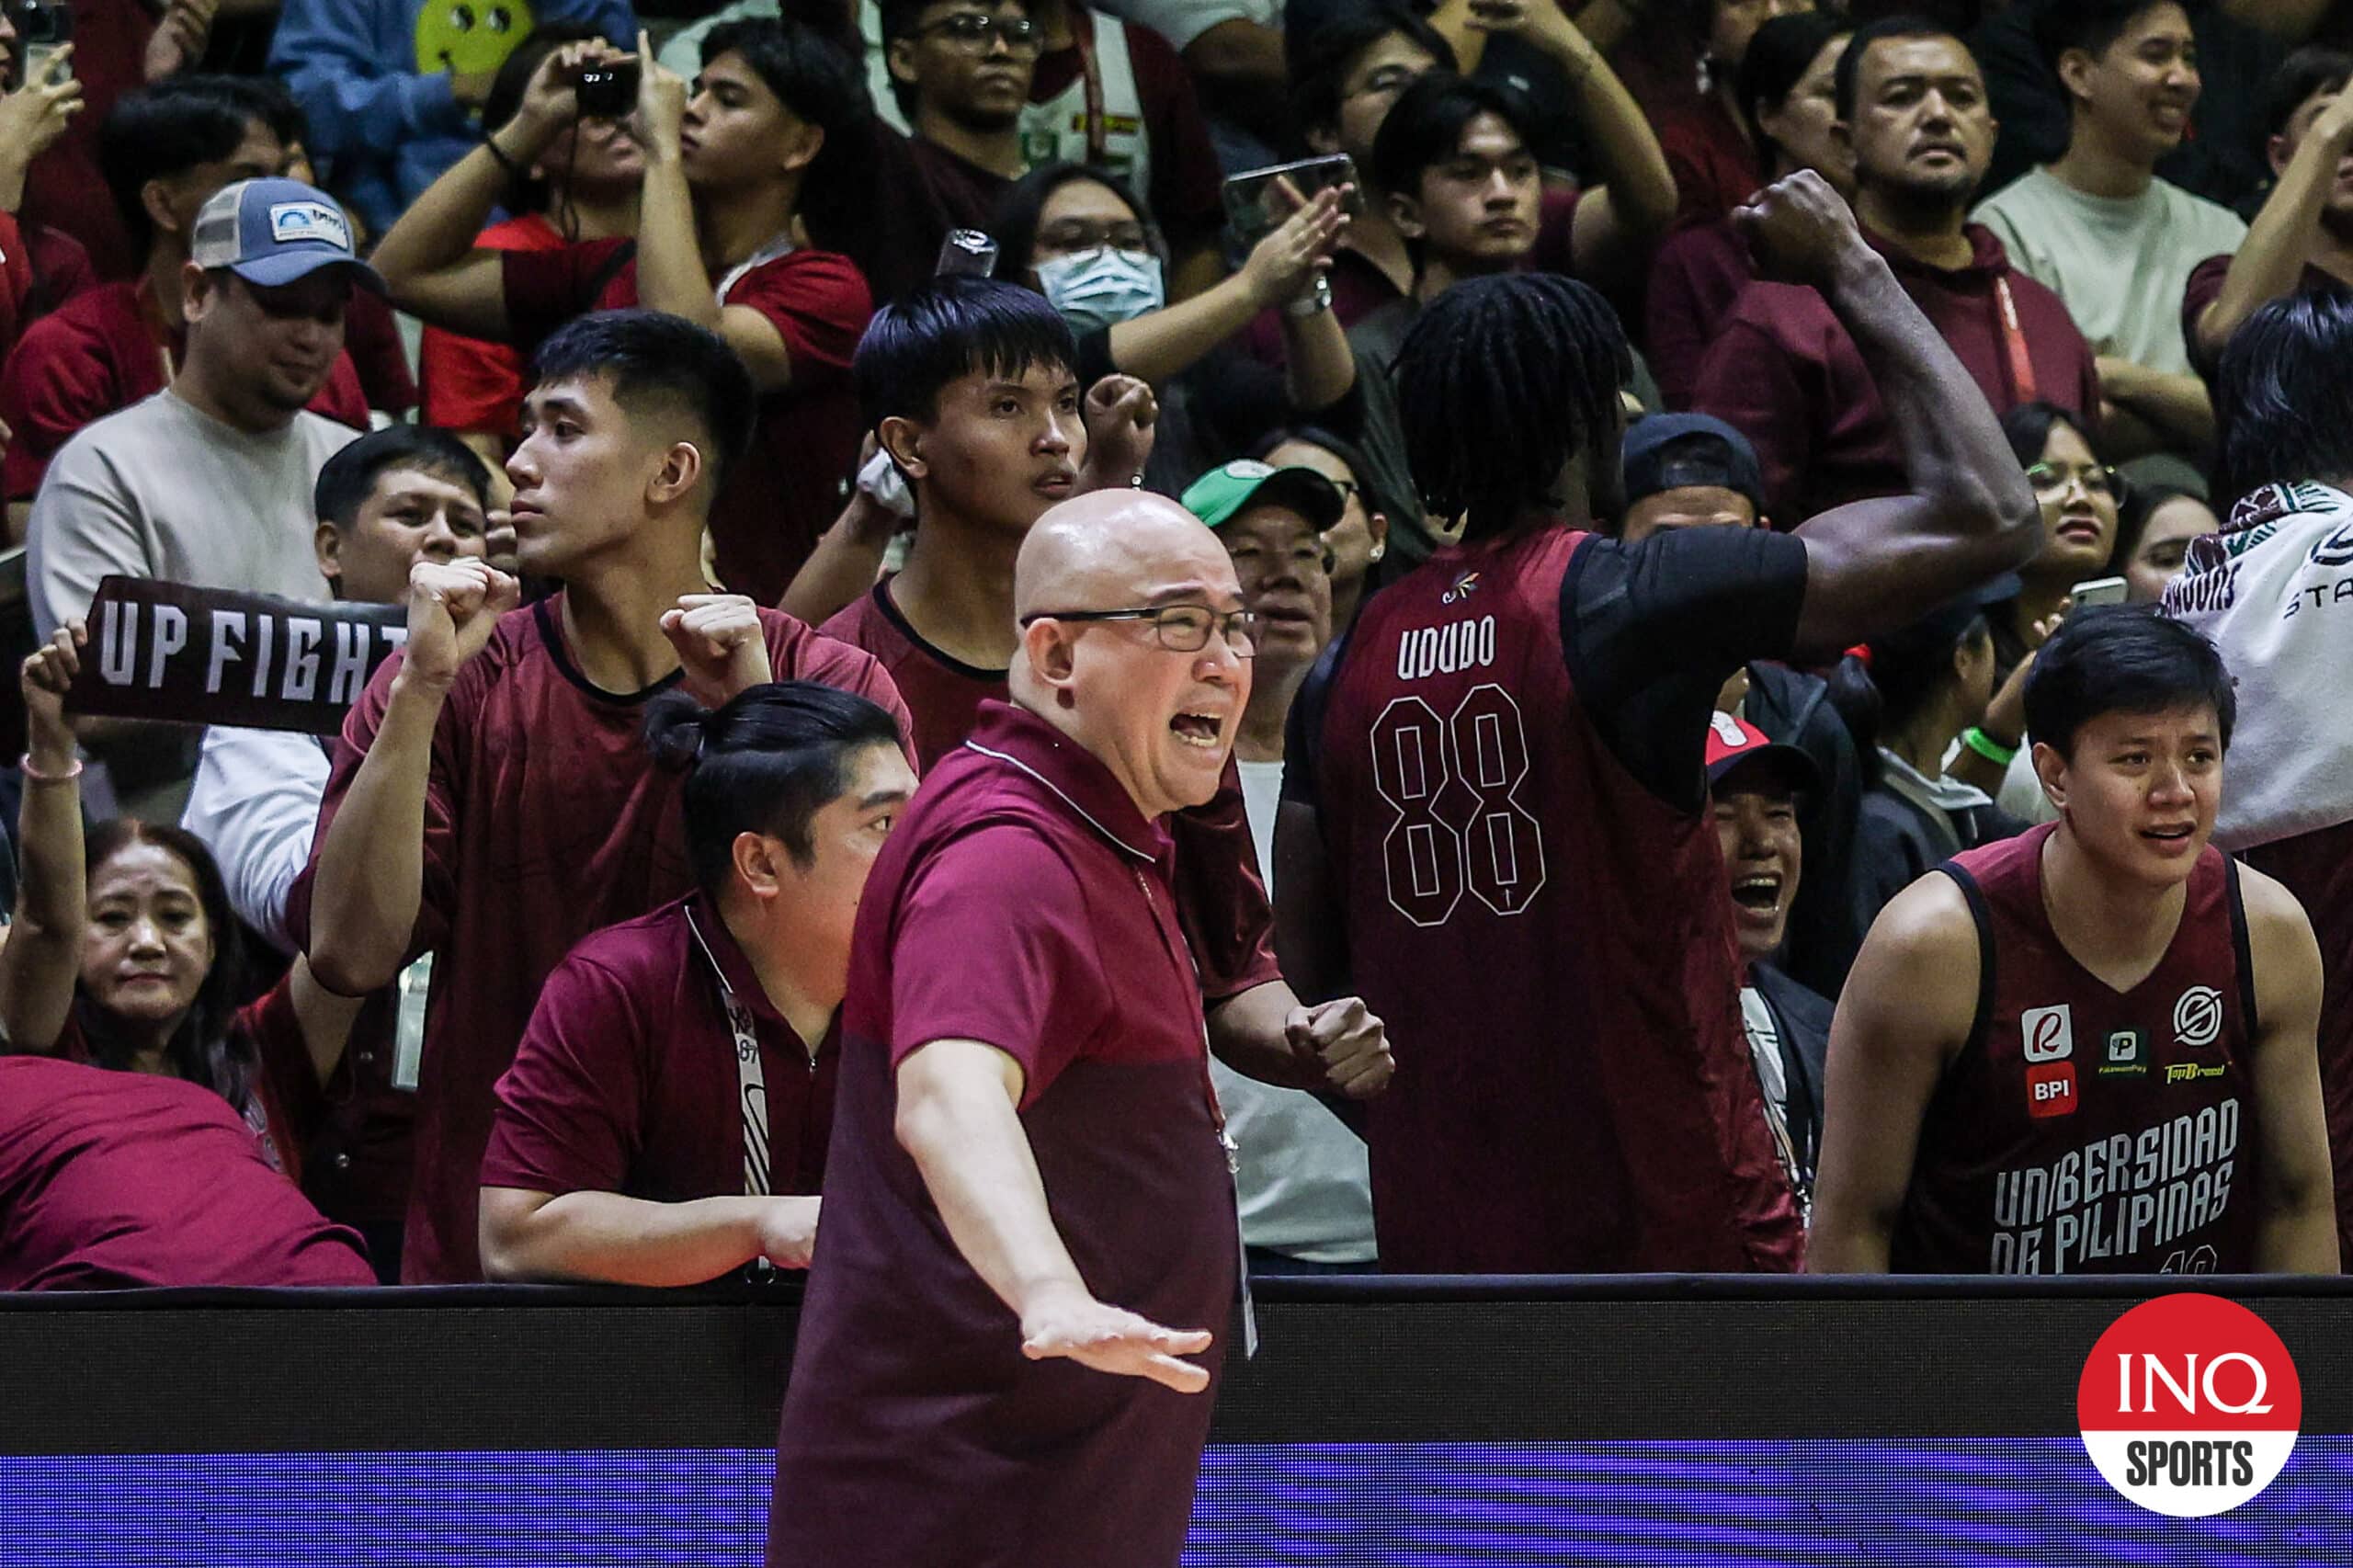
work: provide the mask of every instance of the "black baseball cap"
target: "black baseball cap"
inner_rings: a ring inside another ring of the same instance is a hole
[[[1688,414],[1651,414],[1630,425],[1623,438],[1622,456],[1625,501],[1630,504],[1670,489],[1702,486],[1727,489],[1747,497],[1761,515],[1766,507],[1760,466],[1753,447],[1736,428],[1709,415]]]

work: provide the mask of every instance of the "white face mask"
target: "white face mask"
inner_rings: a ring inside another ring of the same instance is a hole
[[[1150,253],[1105,247],[1040,260],[1036,268],[1042,291],[1075,331],[1086,331],[1133,319],[1163,308],[1165,301],[1161,261]]]

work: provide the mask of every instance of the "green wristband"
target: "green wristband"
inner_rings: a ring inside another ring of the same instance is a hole
[[[1997,766],[2006,767],[2014,761],[2019,748],[2016,746],[2005,746],[1993,739],[1981,726],[1971,726],[1963,732],[1961,739],[1967,748]]]

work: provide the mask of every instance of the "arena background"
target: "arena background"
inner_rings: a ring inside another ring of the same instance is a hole
[[[2343,1282],[1648,1279],[1306,1281],[1261,1289],[1262,1356],[1229,1374],[1202,1478],[1188,1564],[1473,1568],[1502,1564],[2306,1564],[2353,1562],[2353,1285]],[[0,1298],[0,1564],[85,1566],[756,1564],[765,1531],[775,1415],[790,1359],[794,1290],[742,1288],[691,1293],[539,1289],[341,1292],[170,1291]],[[2286,1471],[2261,1498],[2215,1520],[2166,1520],[2125,1503],[2095,1472],[2076,1435],[2074,1398],[2085,1355],[2109,1322],[2133,1302],[2184,1284],[2242,1299],[2269,1321],[2297,1361],[2304,1395],[2304,1433]]]

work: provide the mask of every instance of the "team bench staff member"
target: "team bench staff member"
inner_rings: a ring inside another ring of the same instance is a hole
[[[797,1568],[876,1563],[1044,1568],[1176,1563],[1187,1529],[1220,1355],[1208,1326],[1225,1318],[1239,1251],[1229,1164],[1209,1077],[1200,991],[1175,909],[1165,816],[1214,795],[1250,691],[1252,630],[1226,551],[1213,533],[1165,497],[1106,491],[1051,508],[1021,545],[1014,586],[1023,637],[1008,676],[1013,703],[983,702],[972,734],[938,764],[876,863],[854,937],[824,1210],[783,1415],[767,1562]]]

